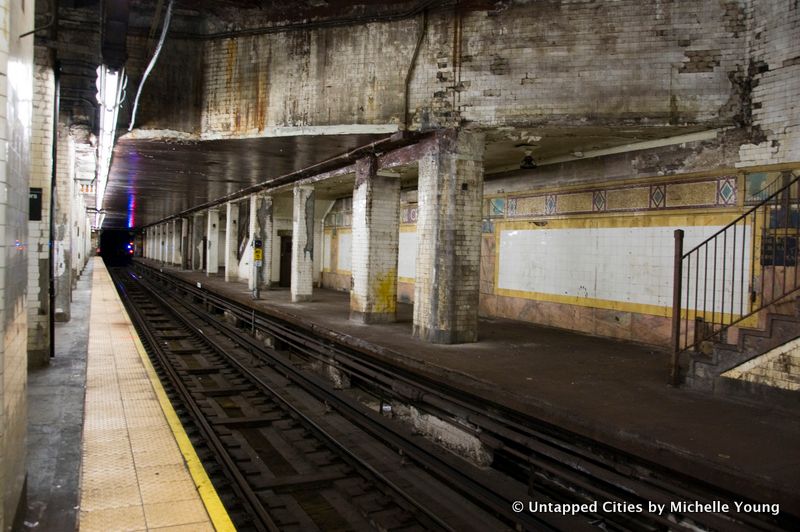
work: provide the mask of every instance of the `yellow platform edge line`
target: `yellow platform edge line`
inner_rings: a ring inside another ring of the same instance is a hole
[[[127,321],[130,333],[162,409],[174,436],[212,524],[217,532],[235,532],[236,529],[207,474],[166,393],[143,345],[121,300],[118,295],[117,299]]]

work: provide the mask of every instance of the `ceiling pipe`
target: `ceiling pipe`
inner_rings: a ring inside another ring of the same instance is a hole
[[[55,24],[56,20],[55,14],[53,14],[49,22],[42,26],[31,30],[20,35],[19,36],[20,39],[36,33],[43,30],[51,28]]]
[[[410,112],[410,84],[412,76],[415,70],[420,49],[423,41],[427,33],[428,21],[428,11],[426,7],[422,13],[422,24],[405,79],[404,90],[404,129],[409,130]]]
[[[163,47],[169,28],[172,16],[173,4],[173,0],[170,0],[168,5],[162,30],[160,37],[152,57],[146,68],[139,85],[133,105],[130,126],[129,124],[128,132],[134,128],[138,105],[139,100],[145,83],[150,73],[155,65]]]
[[[55,28],[58,17],[58,0],[50,0],[50,20],[44,25],[33,29],[18,36],[20,39],[44,30],[46,29]],[[54,31],[51,31],[51,35],[55,33]]]

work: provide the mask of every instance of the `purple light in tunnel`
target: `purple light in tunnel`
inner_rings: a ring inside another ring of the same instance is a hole
[[[128,228],[133,228],[135,224],[135,208],[136,204],[135,201],[135,197],[132,193],[129,194],[128,207]]]

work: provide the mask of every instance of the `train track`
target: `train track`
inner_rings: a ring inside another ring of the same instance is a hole
[[[330,405],[297,389],[294,382],[262,363],[243,338],[230,335],[221,323],[214,329],[197,308],[166,296],[133,275],[113,272],[113,277],[148,352],[171,389],[180,409],[186,412],[212,457],[212,470],[223,472],[215,476],[223,491],[233,494],[227,498],[238,528],[264,530],[503,530],[515,525],[512,519],[501,520],[431,475],[416,462],[434,463],[453,477],[491,477],[419,439],[412,453],[415,461],[386,447],[373,433],[389,434],[384,420],[363,416],[366,432],[332,411]],[[534,529],[554,529],[572,524],[565,518],[543,519],[525,515],[523,526]],[[497,497],[486,485],[505,484],[499,476],[470,482],[482,490],[478,497]],[[320,380],[315,387],[318,392],[327,386]],[[573,518],[577,527],[581,518]]]
[[[714,503],[739,501],[753,503],[734,494],[507,409],[439,383],[364,356],[302,330],[288,322],[256,312],[246,306],[215,295],[149,268],[136,266],[146,280],[128,274],[125,286],[150,287],[149,296],[141,296],[143,305],[162,303],[162,313],[175,308],[185,321],[190,314],[197,330],[211,327],[218,342],[229,341],[245,353],[239,358],[265,365],[370,435],[380,445],[385,445],[422,470],[438,488],[446,486],[489,519],[497,519],[495,525],[534,530],[546,529],[569,530],[596,527],[612,530],[658,530],[679,529],[724,530],[776,530],[797,528],[797,519],[785,513],[775,516],[766,513],[698,512],[672,507],[673,503]],[[473,468],[449,453],[437,452],[420,440],[333,387],[307,368],[321,365],[347,375],[348,380],[384,402],[401,401],[472,433],[492,452],[494,472]],[[433,509],[417,501],[431,501],[427,494],[408,495],[372,469],[372,483],[382,485],[387,498],[405,502],[399,507],[426,518],[409,526],[430,529],[453,527],[451,517],[440,519],[442,508]],[[577,515],[563,515],[557,512],[528,512],[528,499],[544,504],[575,505]],[[520,513],[512,512],[512,501],[525,501],[526,508]],[[651,511],[651,504],[662,504],[663,511]],[[163,294],[174,293],[168,301]],[[231,346],[217,345],[223,351]]]

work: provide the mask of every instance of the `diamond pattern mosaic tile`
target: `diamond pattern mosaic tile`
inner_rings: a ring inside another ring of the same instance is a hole
[[[507,208],[508,210],[507,215],[509,216],[513,216],[517,214],[517,199],[515,198],[509,198],[507,204]]]
[[[546,198],[545,203],[545,214],[555,214],[557,207],[557,195],[553,194],[549,194]]]
[[[718,187],[717,200],[719,205],[735,205],[737,201],[736,178],[734,177],[725,177],[718,180]]]
[[[666,206],[666,185],[655,185],[650,187],[650,208],[662,208]]]
[[[593,210],[601,212],[606,210],[606,191],[602,190],[598,191],[593,191]]]

